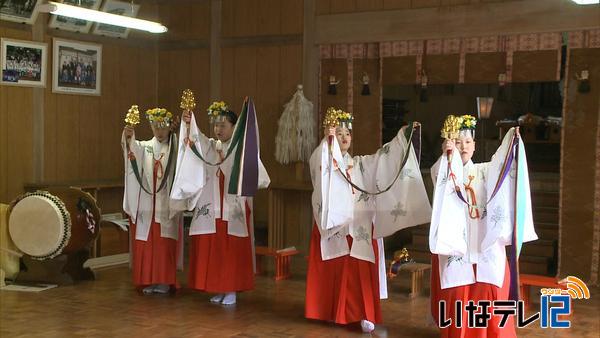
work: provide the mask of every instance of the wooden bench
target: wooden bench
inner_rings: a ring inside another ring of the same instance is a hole
[[[519,274],[519,286],[522,300],[524,301],[524,305],[526,309],[529,307],[530,301],[530,286],[536,286],[546,288],[563,289],[567,289],[566,285],[559,284],[557,278],[553,277],[543,276],[539,275],[523,274]]]
[[[257,274],[262,273],[262,257],[267,256],[274,257],[275,263],[275,281],[287,279],[291,276],[290,267],[290,258],[294,255],[298,254],[300,252],[295,249],[283,250],[279,250],[263,246],[255,246],[256,266]]]
[[[410,273],[411,279],[411,290],[409,294],[409,298],[413,298],[422,294],[424,284],[424,272],[431,269],[431,264],[415,263],[408,263],[403,265],[399,268],[398,272],[402,271],[406,271]]]

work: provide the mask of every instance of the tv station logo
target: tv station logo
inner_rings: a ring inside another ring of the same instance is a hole
[[[457,300],[454,305],[454,318],[446,318],[447,303],[442,299],[439,303],[438,323],[440,328],[446,328],[455,323],[454,327],[461,328],[463,324],[463,315],[467,315],[467,324],[469,328],[487,328],[492,315],[499,317],[498,326],[502,329],[506,324],[510,316],[514,316],[518,328],[526,327],[539,320],[541,328],[571,328],[571,323],[567,316],[572,313],[572,299],[590,299],[590,291],[586,284],[580,279],[574,276],[569,276],[558,283],[562,288],[542,288],[540,294],[540,310],[527,318],[525,312],[525,304],[523,300],[516,301],[512,300],[483,300],[477,301],[469,300],[464,305],[462,300]]]

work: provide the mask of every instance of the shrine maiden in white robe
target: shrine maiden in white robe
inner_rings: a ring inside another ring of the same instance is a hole
[[[182,123],[180,127],[178,167],[171,195],[172,210],[194,210],[193,216],[190,228],[190,235],[209,234],[217,233],[215,219],[220,218],[222,212],[222,219],[228,222],[227,235],[242,237],[254,236],[248,230],[248,223],[253,230],[253,219],[246,220],[246,202],[252,210],[252,198],[227,193],[234,158],[233,154],[222,163],[217,166],[208,165],[198,158],[186,143],[187,127]],[[194,143],[198,151],[207,162],[218,163],[226,156],[231,140],[224,142],[206,137],[197,127],[193,113],[189,133],[189,140]],[[265,188],[269,185],[270,179],[259,157],[258,188]],[[218,174],[220,171],[224,176],[224,185],[223,204],[221,205]]]
[[[337,139],[333,137],[333,158],[330,159],[326,137],[313,153],[310,160],[311,173],[314,190],[312,196],[313,216],[321,236],[321,254],[323,261],[346,255],[378,264],[379,268],[380,298],[387,298],[387,291],[383,239],[401,229],[429,222],[431,215],[431,208],[423,182],[415,152],[403,133],[405,129],[401,129],[395,138],[372,155],[350,157],[348,153],[342,155]],[[379,195],[370,195],[354,189],[336,170],[338,166],[344,174],[348,175],[353,184],[369,192],[376,192],[389,186],[397,175],[403,157],[409,151],[408,159],[397,180],[388,191]],[[372,239],[377,239],[380,261],[375,263],[375,254],[372,244]],[[352,246],[349,247],[346,236],[352,236]]]
[[[505,136],[501,145],[490,162],[475,164],[471,161],[463,166],[459,151],[455,149],[450,163],[463,196],[476,208],[470,208],[456,195],[454,183],[448,176],[447,157],[445,153],[432,167],[431,173],[435,189],[429,241],[431,252],[439,256],[440,283],[442,289],[472,284],[476,282],[489,283],[501,288],[505,277],[506,257],[506,246],[511,245],[513,230],[515,206],[515,176],[516,161],[512,161],[511,168],[501,187],[491,201],[487,203],[495,187],[508,151],[512,151],[510,145],[515,131],[513,127]],[[523,242],[533,241],[538,238],[534,230],[531,207],[529,180],[524,149],[519,154],[519,160],[524,162],[524,187],[527,198],[519,207],[523,209],[525,217],[524,222]],[[475,200],[465,190],[465,186],[469,186],[474,192]],[[472,218],[468,213],[474,214],[477,209],[480,218]],[[474,274],[473,264],[476,264],[476,274]]]
[[[169,195],[175,170],[176,154],[172,154],[172,163],[167,176],[156,177],[156,185],[153,184],[153,175],[155,163],[166,174],[168,160],[170,156],[170,142],[160,143],[156,138],[146,141],[136,141],[135,135],[130,138],[129,147],[136,159],[142,185],[148,192],[152,193],[161,186],[163,180],[167,180],[163,189],[157,192],[154,207],[154,221],[160,223],[161,237],[178,240],[181,224],[181,214],[170,212],[169,203]],[[146,192],[138,182],[128,155],[124,133],[121,141],[124,157],[125,175],[123,209],[136,226],[135,240],[147,241],[152,221],[153,195]]]

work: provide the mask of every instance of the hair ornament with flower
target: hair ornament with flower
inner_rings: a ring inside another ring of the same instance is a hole
[[[148,109],[146,112],[146,116],[150,123],[158,127],[170,127],[173,122],[173,114],[165,108],[161,108],[157,107],[157,108]]]
[[[209,107],[207,110],[208,115],[210,123],[223,121],[225,118],[227,111],[228,113],[228,108],[227,104],[223,101],[214,101]]]
[[[476,129],[477,121],[477,119],[472,115],[463,115],[459,117],[461,123],[460,128],[461,129]]]
[[[326,128],[331,127],[336,127],[341,126],[351,130],[352,129],[353,117],[351,113],[343,111],[344,110],[333,108],[335,107],[329,107],[326,112],[323,122],[323,126]]]

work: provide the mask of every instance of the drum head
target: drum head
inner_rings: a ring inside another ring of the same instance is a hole
[[[70,234],[70,226],[69,215],[61,201],[57,198],[47,193],[33,193],[19,200],[13,207],[9,219],[9,232],[12,239],[16,246],[23,252],[35,258],[41,259],[52,258],[60,253],[69,240]]]

